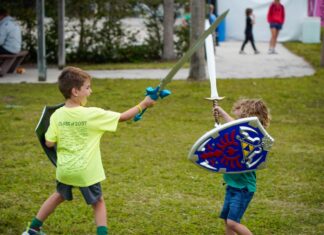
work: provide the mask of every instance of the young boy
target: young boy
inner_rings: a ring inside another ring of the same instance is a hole
[[[41,227],[43,223],[56,207],[66,200],[73,200],[72,191],[73,186],[79,188],[87,204],[92,205],[94,212],[98,235],[108,234],[106,210],[104,200],[102,194],[100,182],[105,179],[105,175],[101,160],[101,155],[99,146],[101,137],[105,131],[116,131],[118,122],[129,120],[144,109],[153,106],[155,102],[148,96],[141,102],[137,105],[122,113],[107,111],[100,108],[90,107],[84,107],[87,102],[87,98],[91,95],[91,77],[85,72],[78,68],[72,67],[67,67],[62,72],[58,79],[59,89],[65,98],[65,105],[54,112],[50,119],[50,125],[45,135],[46,143],[47,147],[52,147],[56,146],[58,155],[56,173],[57,184],[56,191],[46,200],[33,220],[23,235],[42,235]]]
[[[224,174],[223,176],[224,180],[227,185],[224,203],[220,216],[225,222],[226,235],[232,235],[236,234],[245,235],[251,235],[252,233],[247,227],[240,223],[240,221],[252,198],[256,189],[256,171],[234,174]],[[240,99],[233,105],[232,112],[237,118],[242,118],[256,116],[265,128],[269,126],[270,120],[270,115],[269,110],[264,102],[260,99]],[[218,106],[213,109],[227,122],[235,120],[230,115],[219,106]]]

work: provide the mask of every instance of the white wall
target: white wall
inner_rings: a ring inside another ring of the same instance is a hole
[[[255,41],[269,41],[270,37],[270,32],[269,25],[267,21],[267,15],[268,9],[273,0],[218,0],[219,8],[218,13],[221,14],[224,10],[230,9],[230,11],[226,18],[226,40],[244,40],[245,20],[245,9],[249,7],[253,9],[254,14],[256,18],[256,22],[253,29]],[[307,16],[307,0],[281,0],[281,3],[284,5],[286,14],[285,22],[279,36],[279,41],[286,41],[301,40],[302,32],[302,24]]]

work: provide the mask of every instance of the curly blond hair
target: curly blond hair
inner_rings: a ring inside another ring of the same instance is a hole
[[[261,99],[248,99],[242,98],[240,99],[234,103],[232,110],[232,112],[237,109],[240,109],[240,113],[241,113],[239,118],[243,118],[247,117],[256,116],[264,127],[267,128],[270,124],[271,117],[270,112],[265,102]]]

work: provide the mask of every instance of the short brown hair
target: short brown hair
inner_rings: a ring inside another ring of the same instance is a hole
[[[80,89],[86,80],[91,80],[91,76],[87,73],[79,68],[75,67],[66,67],[61,73],[59,77],[58,76],[58,81],[59,89],[63,96],[67,99],[71,97],[71,93],[73,88],[75,88]]]
[[[246,12],[245,10],[246,16],[249,16],[253,11],[253,9],[251,8],[246,8]]]
[[[265,102],[261,99],[244,99],[242,98],[238,100],[238,101],[234,103],[233,107],[233,111],[238,108],[242,109],[241,110],[241,114],[240,118],[242,118],[254,116],[258,117],[258,118],[262,125],[266,128],[270,125],[271,116],[270,115],[270,111],[267,106]]]

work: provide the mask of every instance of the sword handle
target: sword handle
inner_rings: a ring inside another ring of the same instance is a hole
[[[219,122],[219,112],[216,110],[215,109],[216,106],[218,106],[218,100],[214,99],[213,102],[213,115],[215,120],[215,124],[216,128],[220,123]]]
[[[162,99],[167,96],[171,94],[172,93],[168,90],[163,90],[159,91],[160,87],[159,86],[155,88],[149,87],[146,88],[146,92],[145,96],[150,96],[150,98],[156,101],[159,97]],[[136,122],[142,119],[142,115],[144,114],[147,109],[146,107],[141,113],[136,114],[133,120]]]
[[[145,109],[142,109],[144,110],[140,113],[136,114],[134,118],[133,119],[135,122],[141,120],[142,119],[142,115],[144,114],[147,109],[146,107]]]

